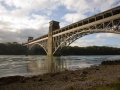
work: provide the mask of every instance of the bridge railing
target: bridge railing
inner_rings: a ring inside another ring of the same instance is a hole
[[[46,34],[44,35],[39,37],[31,40],[25,43],[21,43],[24,45],[29,43],[40,39],[47,38],[48,36],[48,34]]]

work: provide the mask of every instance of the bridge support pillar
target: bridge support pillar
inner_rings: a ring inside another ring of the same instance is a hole
[[[51,33],[55,30],[60,28],[59,23],[60,22],[55,21],[51,21],[49,27],[48,40],[48,51],[47,56],[48,56],[52,57],[53,55],[53,46],[54,48],[53,43],[53,35],[52,37],[53,33]]]
[[[48,36],[48,51],[47,56],[48,56],[52,57],[53,55],[53,46],[52,48],[53,44],[52,42],[53,42],[52,38],[52,34],[49,33]]]

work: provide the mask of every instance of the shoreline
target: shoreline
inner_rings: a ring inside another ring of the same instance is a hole
[[[4,77],[0,78],[0,88],[2,88],[2,90],[71,90],[68,88],[73,87],[77,88],[77,90],[89,90],[103,85],[107,85],[113,82],[119,82],[120,80],[120,60],[115,60],[117,61],[104,61],[98,66],[91,66],[91,67],[78,70],[72,71],[67,70],[65,71],[53,73],[47,73],[42,75],[38,75],[29,77],[19,76],[12,76]]]

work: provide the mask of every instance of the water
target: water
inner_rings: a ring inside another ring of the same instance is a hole
[[[47,56],[39,55],[32,56],[16,55],[18,56],[10,55],[11,56],[5,55],[0,55],[0,77],[10,76],[17,75],[28,76],[33,75],[44,74],[42,73],[57,72],[62,71],[67,69],[68,70],[73,70],[89,67],[93,65],[99,65],[102,61],[109,60],[120,60],[120,55],[109,55],[101,56],[103,55],[99,56],[65,56],[49,58]]]

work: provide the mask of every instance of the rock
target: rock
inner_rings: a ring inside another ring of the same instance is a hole
[[[86,75],[88,72],[86,71],[84,71],[81,73]]]
[[[40,77],[38,81],[40,82],[43,81],[42,77],[41,79]]]
[[[96,68],[96,70],[101,70],[98,68]]]
[[[22,76],[10,76],[8,77],[4,77],[0,78],[0,83],[2,81],[1,85],[2,84],[8,84],[17,82],[22,81],[20,80],[26,78]]]
[[[50,76],[53,77],[61,73],[57,72],[55,73],[51,73]]]
[[[26,81],[26,79],[24,78],[20,80],[21,83],[25,83]]]
[[[68,81],[69,78],[66,76],[64,77],[63,78],[64,81]]]
[[[120,65],[120,60],[117,60],[113,61],[104,61],[100,64],[103,65]]]

